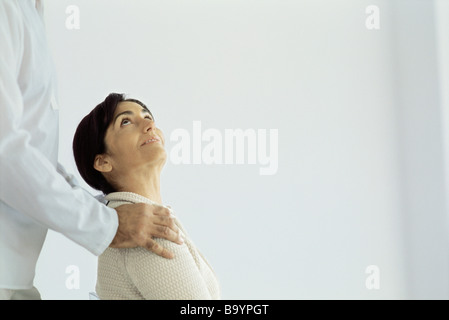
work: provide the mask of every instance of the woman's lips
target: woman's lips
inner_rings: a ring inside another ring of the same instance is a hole
[[[151,138],[147,140],[141,145],[141,146],[155,142],[160,142],[160,139],[158,138]]]

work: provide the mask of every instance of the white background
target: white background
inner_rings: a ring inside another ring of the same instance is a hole
[[[223,299],[449,299],[447,219],[447,144],[448,78],[448,1],[312,0],[216,0],[150,1],[136,0],[46,1],[45,15],[49,41],[58,73],[60,114],[60,160],[70,172],[78,174],[72,158],[71,143],[76,126],[82,118],[111,92],[123,92],[148,104],[165,136],[167,151],[174,145],[168,138],[174,129],[183,128],[192,133],[192,121],[201,120],[203,129],[278,129],[278,172],[273,176],[260,176],[258,164],[224,165],[174,165],[168,161],[162,175],[162,199],[173,207],[196,244],[213,266],[220,280]],[[95,290],[97,257],[58,234],[50,231],[39,261],[35,283],[44,299],[88,299],[88,292]],[[377,5],[380,10],[380,30],[368,30],[365,25],[367,5]],[[368,265],[376,265],[380,271],[380,289],[369,290],[365,284]],[[66,29],[66,7],[76,5],[80,12],[80,29]],[[67,289],[67,266],[79,267],[80,289]]]

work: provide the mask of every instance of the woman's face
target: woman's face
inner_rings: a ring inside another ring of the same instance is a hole
[[[114,114],[113,119],[106,132],[105,139],[106,150],[103,160],[107,160],[112,170],[104,170],[107,172],[125,173],[132,169],[136,169],[151,166],[163,166],[166,159],[166,152],[164,147],[165,141],[161,130],[157,128],[151,114],[147,110],[137,103],[129,101],[123,101],[118,104]]]

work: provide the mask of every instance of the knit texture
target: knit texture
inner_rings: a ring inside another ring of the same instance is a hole
[[[177,218],[175,216],[175,222],[184,235],[184,244],[179,245],[165,239],[155,238],[157,243],[175,254],[173,259],[165,259],[141,247],[128,249],[114,248],[107,248],[99,258],[96,291],[100,299],[107,300],[197,300],[220,299],[220,293],[218,281],[212,268],[195,246]],[[151,200],[136,194],[127,192],[114,192],[105,197],[109,207],[115,208],[123,204],[136,203],[145,203],[152,204]]]

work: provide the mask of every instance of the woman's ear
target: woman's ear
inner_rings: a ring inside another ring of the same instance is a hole
[[[103,154],[97,154],[94,160],[94,167],[97,171],[105,173],[107,172],[111,172],[112,170],[112,166],[109,160],[107,155]]]

